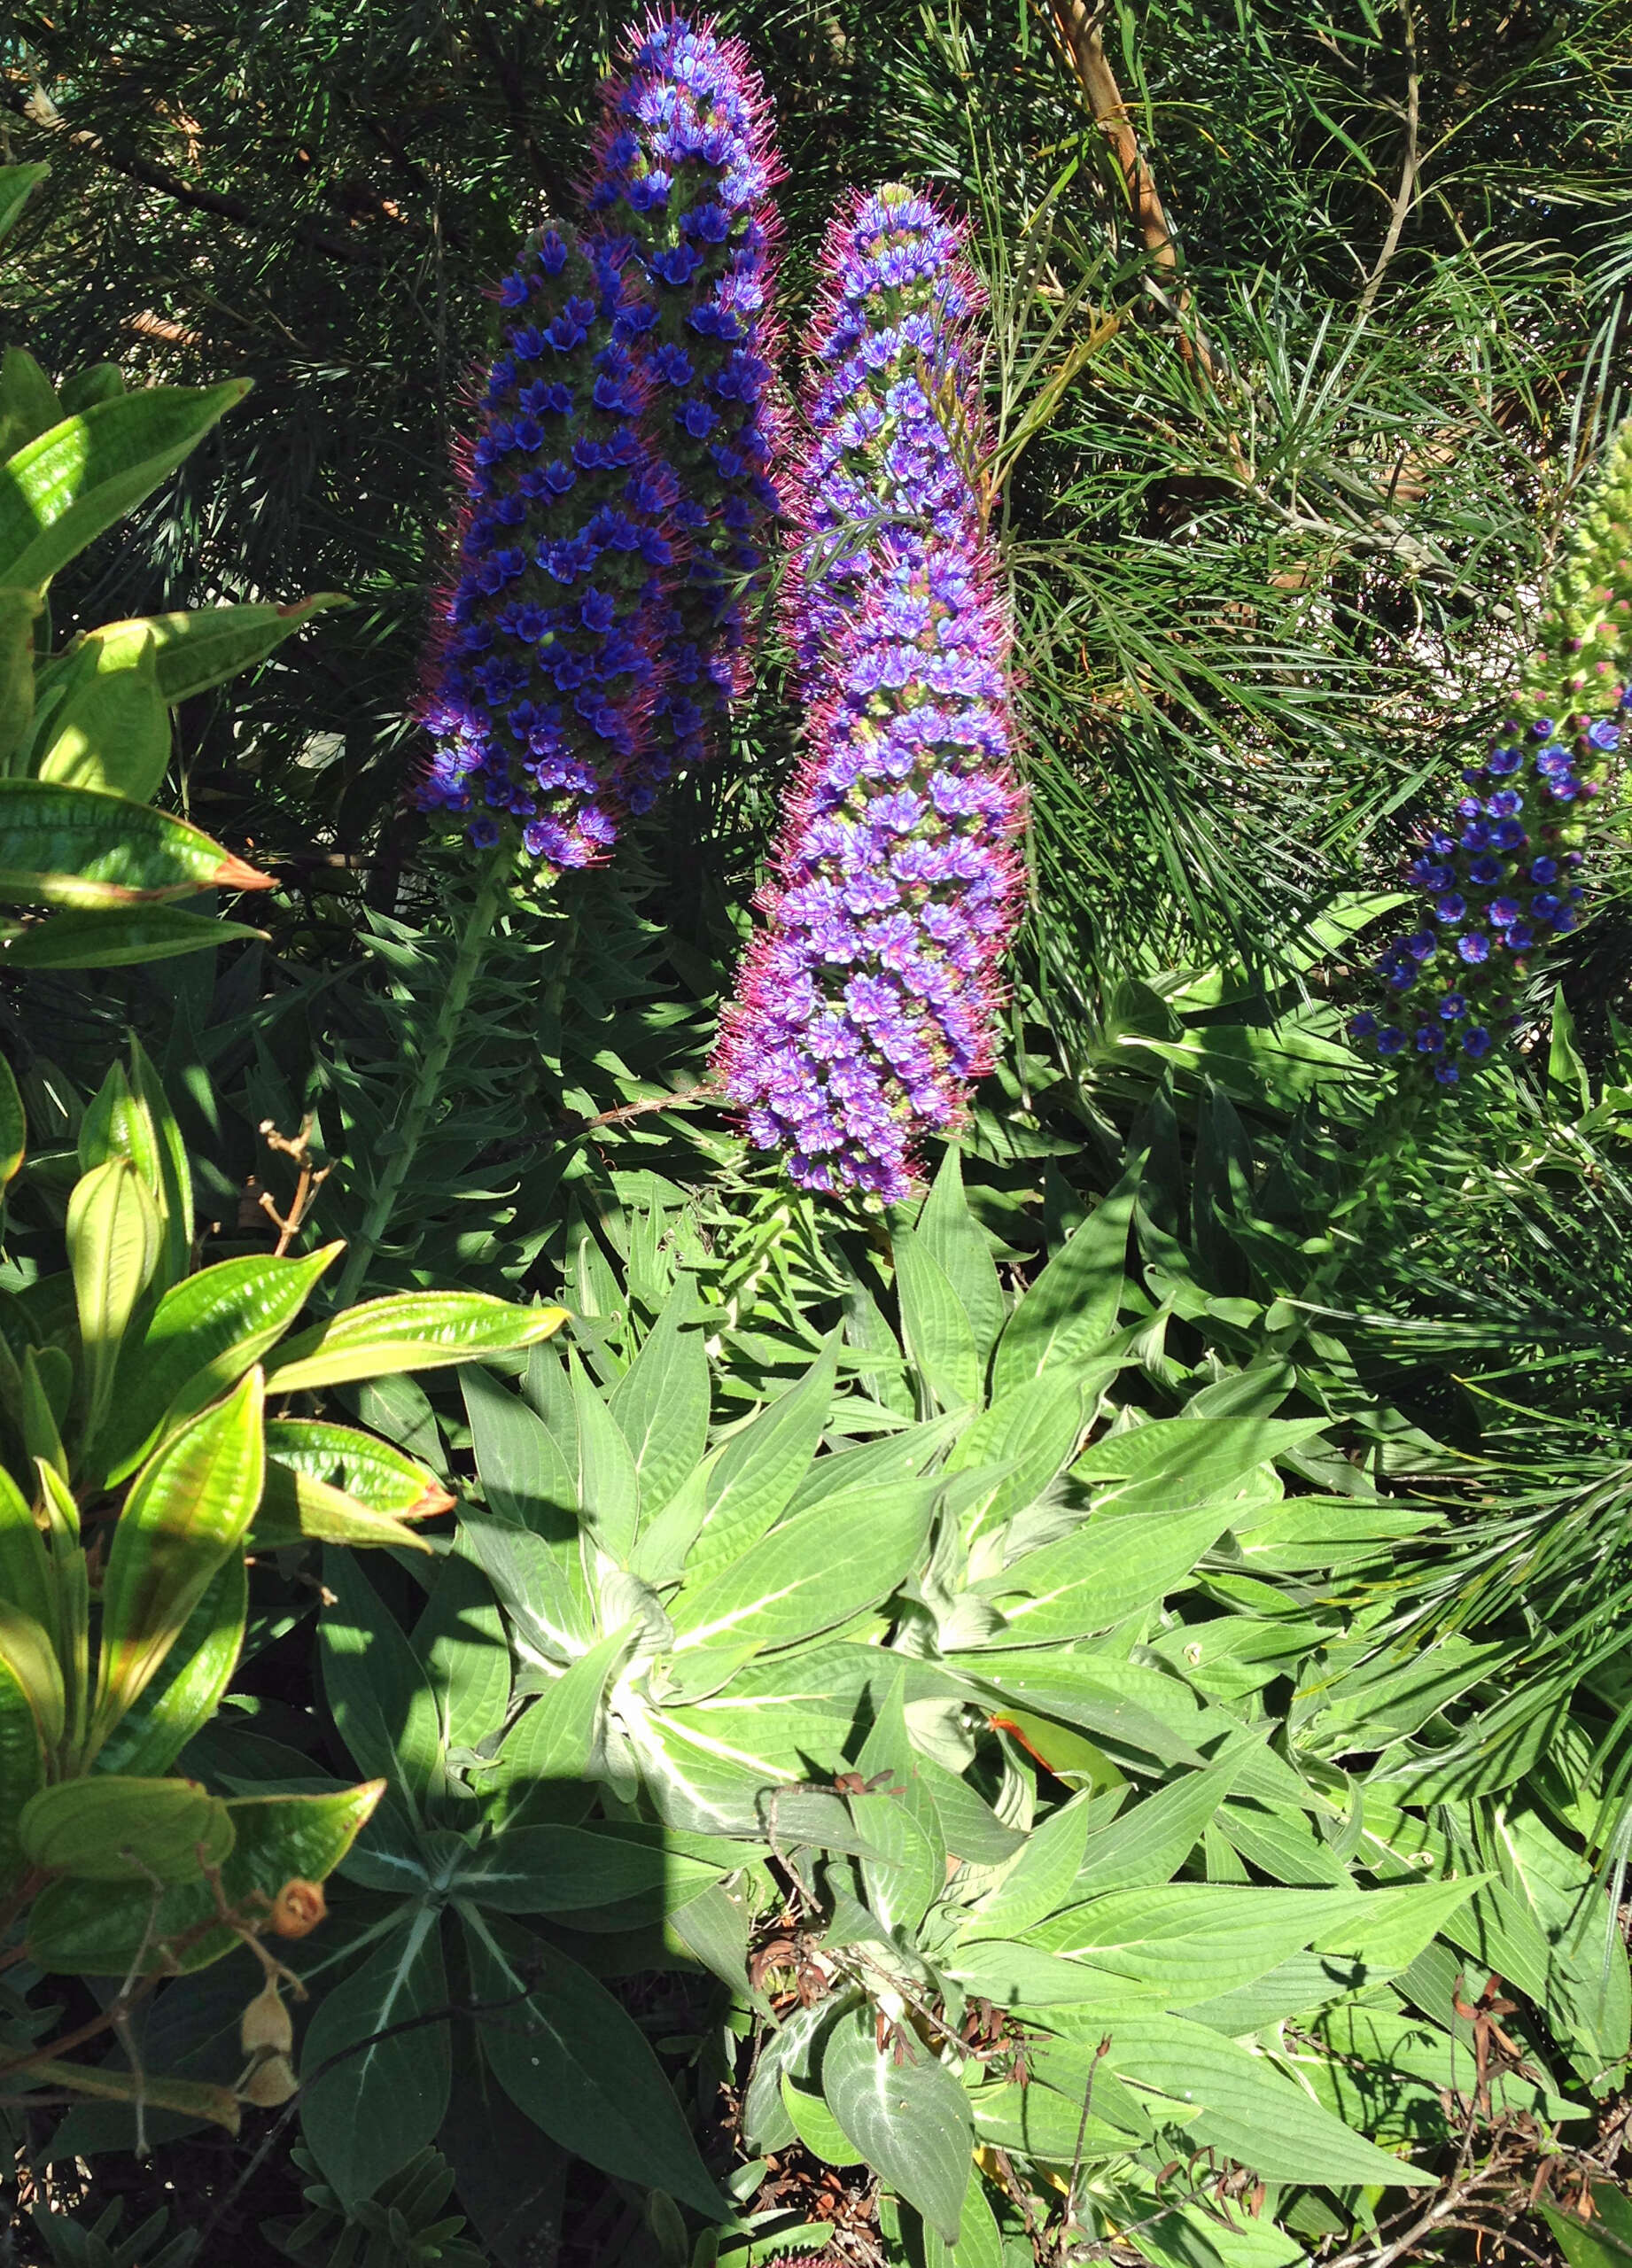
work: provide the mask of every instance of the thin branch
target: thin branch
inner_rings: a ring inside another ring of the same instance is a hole
[[[167,170],[136,154],[113,151],[102,136],[89,129],[72,128],[43,91],[11,89],[4,97],[4,108],[32,124],[63,138],[120,175],[153,190],[188,208],[224,219],[259,235],[280,235],[285,230],[268,223],[248,204],[219,191],[196,187]],[[353,266],[379,267],[377,256],[363,245],[325,231],[299,218],[291,224],[294,234],[315,250]]]
[[[1378,259],[1366,281],[1357,306],[1356,320],[1364,322],[1373,306],[1387,269],[1397,248],[1409,214],[1417,199],[1419,178],[1420,82],[1414,23],[1409,0],[1401,0],[1408,69],[1404,115],[1405,144],[1400,181],[1392,206],[1388,225]]]

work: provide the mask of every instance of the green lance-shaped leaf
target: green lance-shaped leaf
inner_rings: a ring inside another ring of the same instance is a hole
[[[30,2078],[40,2086],[82,2095],[95,2101],[142,2104],[146,2109],[173,2112],[192,2123],[206,2122],[220,2126],[236,2138],[241,2121],[240,2103],[229,2087],[214,2084],[50,2059],[29,2066]]]
[[[56,390],[35,357],[21,346],[8,346],[0,359],[0,459],[8,459],[61,420],[65,411]]]
[[[1123,1285],[1129,1235],[1143,1163],[1139,1160],[1046,1264],[1010,1317],[999,1345],[993,1368],[992,1392],[994,1401],[1055,1364],[1084,1355],[1115,1330]]]
[[[90,1740],[91,1753],[157,1671],[222,1560],[241,1545],[261,1496],[264,1480],[263,1377],[256,1368],[227,1399],[190,1420],[170,1438],[136,1477],[114,1528],[104,1584],[99,1673]]]
[[[51,1629],[8,1600],[0,1598],[0,1659],[29,1707],[42,1750],[49,1757],[55,1757],[62,1745],[66,1721],[67,1702],[63,1670]]]
[[[158,792],[169,761],[172,741],[171,718],[159,683],[156,641],[144,622],[104,627],[85,634],[52,682],[36,687],[38,714],[31,772],[39,779],[116,794],[144,804]]]
[[[284,1344],[268,1364],[270,1389],[280,1394],[405,1371],[456,1365],[487,1355],[518,1351],[551,1336],[567,1318],[567,1310],[556,1307],[522,1307],[483,1294],[450,1292],[403,1293],[352,1308]]]
[[[114,629],[142,627],[154,641],[159,687],[165,701],[172,707],[257,664],[323,610],[347,607],[353,602],[342,594],[321,593],[290,604],[244,603],[189,612],[172,612],[143,618],[139,624],[111,625]]]
[[[73,1370],[70,1359],[61,1348],[28,1346],[24,1348],[20,1376],[22,1392],[21,1423],[26,1452],[31,1461],[43,1462],[66,1480],[69,1469],[61,1435],[61,1423],[72,1391]]]
[[[55,1634],[57,1603],[51,1563],[31,1508],[9,1472],[0,1466],[0,1596]]]
[[[0,1192],[4,1191],[20,1168],[26,1153],[27,1122],[23,1102],[9,1062],[0,1055]]]
[[[66,1217],[66,1242],[75,1290],[85,1388],[84,1430],[93,1438],[108,1407],[123,1340],[159,1261],[163,1231],[158,1209],[136,1163],[128,1156],[115,1156],[82,1176],[69,1198]]]
[[[219,1866],[231,1851],[236,1836],[228,1806],[194,1781],[99,1775],[61,1783],[40,1790],[26,1806],[19,1822],[19,1839],[27,1862],[48,1872],[97,1883],[159,1880],[167,1884],[187,1880],[206,1866]]]
[[[984,1367],[969,1317],[940,1262],[914,1231],[901,1227],[892,1238],[903,1331],[908,1355],[943,1410],[980,1406]]]
[[[191,1258],[194,1217],[190,1165],[184,1139],[157,1071],[138,1040],[131,1037],[130,1082],[136,1108],[140,1112],[151,1147],[151,1159],[144,1167],[165,1223],[164,1244],[155,1283],[159,1291],[165,1290],[185,1276]]]
[[[0,166],[0,242],[11,232],[32,192],[50,175],[51,167],[46,162]]]
[[[230,1925],[211,1926],[219,1909],[210,1884],[196,1876],[167,1888],[156,1906],[151,1884],[89,1884],[64,1878],[47,1886],[30,1913],[28,1937],[30,1957],[51,1973],[122,1976],[141,1953],[144,1972],[176,1969],[186,1974],[208,1966],[240,1943]],[[221,1870],[221,1891],[229,1908],[264,1915],[289,1880],[323,1883],[344,1858],[382,1795],[385,1783],[375,1781],[330,1793],[277,1796],[226,1800],[236,1841]]]
[[[703,1523],[687,1558],[695,1580],[734,1560],[767,1532],[786,1510],[812,1464],[832,1404],[836,1377],[838,1338],[832,1335],[803,1379],[758,1413],[727,1441],[709,1475]]]
[[[324,1992],[301,2045],[303,2135],[326,2179],[346,2206],[356,2207],[433,2139],[447,2109],[451,2083],[451,2054],[448,2021],[414,2023],[447,2006],[448,1997],[439,1913],[431,1907],[416,1907],[352,1976]]]
[[[25,1863],[19,1832],[20,1814],[44,1782],[45,1755],[36,1714],[19,1674],[6,1655],[0,1639],[0,1896],[10,1891],[24,1872]]]
[[[0,781],[0,901],[104,911],[195,895],[210,888],[251,890],[273,887],[272,878],[259,873],[189,823],[123,797],[53,782],[12,779]]]
[[[606,1691],[633,1647],[639,1627],[633,1623],[599,1640],[525,1709],[506,1735],[483,1781],[487,1809],[506,1829],[585,1807],[576,1799],[583,1783],[595,1776],[601,1749]]]
[[[971,2120],[965,2091],[957,2078],[905,2024],[898,2034],[899,2062],[895,2047],[878,2049],[872,2010],[862,2007],[842,2016],[823,2044],[820,2073],[822,2096],[843,2132],[859,2154],[946,2240],[955,2244],[971,2167]]]
[[[136,966],[214,949],[236,940],[267,939],[268,931],[164,904],[131,906],[111,912],[58,912],[19,928],[0,941],[0,969],[81,969]]]
[[[110,1482],[124,1478],[165,1428],[216,1400],[275,1346],[297,1318],[316,1283],[344,1247],[336,1243],[299,1258],[258,1255],[217,1263],[178,1283],[159,1300],[140,1348],[128,1348],[98,1462]]]
[[[0,467],[0,581],[41,588],[85,547],[148,494],[248,391],[248,381],[234,380],[206,389],[158,387],[104,400],[56,424]]]
[[[35,625],[43,603],[38,592],[11,586],[0,587],[0,772],[6,770],[29,737],[33,726],[35,695]]]
[[[58,391],[63,413],[78,415],[99,402],[119,397],[128,391],[119,364],[106,361],[86,365],[65,378]]]
[[[222,1563],[199,1598],[167,1659],[113,1728],[97,1754],[98,1772],[154,1775],[169,1771],[185,1745],[214,1713],[231,1680],[241,1652],[248,1611],[248,1575],[243,1557],[236,1552]]]
[[[452,1508],[455,1499],[429,1470],[371,1435],[320,1421],[277,1420],[267,1425],[268,1470],[265,1491],[252,1529],[251,1544],[260,1550],[309,1540],[361,1547],[389,1546],[429,1551],[431,1548],[406,1522],[436,1517]]]

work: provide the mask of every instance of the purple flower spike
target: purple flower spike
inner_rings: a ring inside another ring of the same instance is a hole
[[[780,223],[771,191],[783,175],[761,81],[739,41],[719,37],[711,21],[657,14],[627,46],[623,70],[602,89],[602,120],[584,202],[599,256],[639,297],[623,328],[650,382],[649,423],[656,450],[672,470],[681,569],[655,631],[659,680],[650,740],[632,802],[643,808],[677,765],[713,753],[729,703],[746,689],[770,544],[784,508],[778,483],[784,426],[774,374],[782,346],[772,304]]]
[[[480,401],[481,419],[465,455],[466,504],[458,532],[456,578],[437,602],[438,654],[420,715],[437,744],[417,792],[421,809],[477,813],[466,831],[476,848],[491,847],[510,824],[547,879],[605,857],[627,804],[624,785],[646,739],[656,683],[649,626],[663,607],[671,545],[662,482],[655,480],[641,425],[646,385],[617,329],[626,299],[617,276],[598,272],[563,232],[550,228],[533,242],[500,297],[513,316]]]
[[[781,1148],[796,1184],[832,1194],[853,1190],[894,1202],[908,1193],[921,1139],[964,1122],[970,1083],[991,1067],[1000,960],[1015,922],[1022,878],[1014,844],[1023,823],[1023,796],[1009,760],[1006,622],[975,481],[984,443],[969,325],[980,292],[963,256],[963,231],[925,199],[890,187],[849,202],[829,229],[805,408],[813,433],[797,499],[794,631],[809,721],[808,741],[764,904],[767,922],[749,950],[719,1050],[718,1068],[758,1148]]]

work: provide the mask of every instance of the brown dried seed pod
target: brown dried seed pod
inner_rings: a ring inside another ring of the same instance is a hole
[[[273,1900],[269,1926],[276,1934],[286,1938],[301,1938],[312,1931],[326,1916],[326,1903],[322,1885],[298,1878],[292,1878],[283,1885]]]
[[[240,2043],[246,2056],[265,2049],[284,2053],[291,2047],[293,2035],[291,2019],[281,1998],[276,1980],[269,1980],[263,1990],[244,2009],[240,2022]]]
[[[250,2073],[237,2091],[240,2099],[257,2108],[269,2109],[282,2106],[295,2093],[299,2083],[292,2065],[286,2055],[277,2054],[270,2056]]]

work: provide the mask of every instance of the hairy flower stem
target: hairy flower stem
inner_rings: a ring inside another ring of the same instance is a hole
[[[395,1141],[356,1239],[351,1243],[336,1302],[343,1309],[355,1299],[389,1226],[401,1187],[424,1136],[442,1084],[455,1036],[489,936],[504,897],[517,850],[515,842],[507,835],[495,848],[462,933],[430,1043],[415,1077],[406,1108],[393,1132]]]

